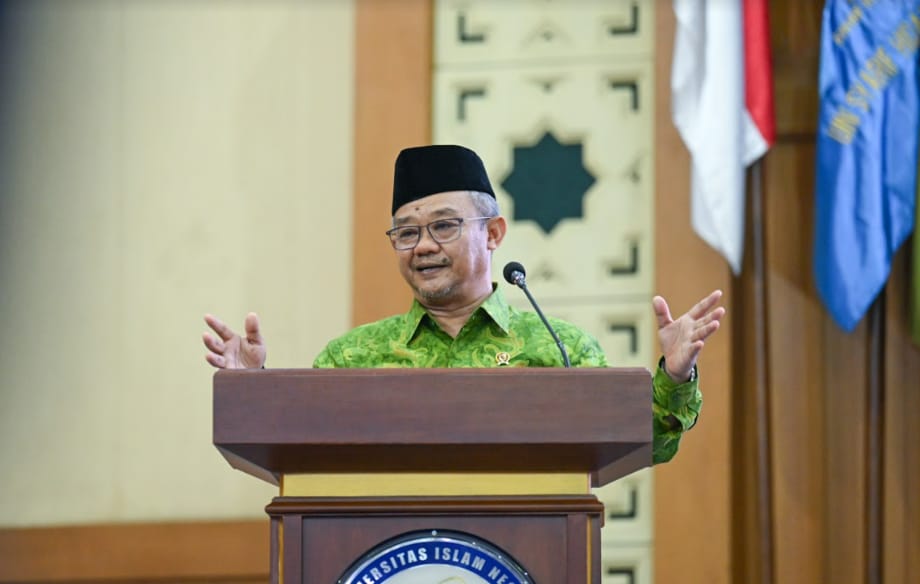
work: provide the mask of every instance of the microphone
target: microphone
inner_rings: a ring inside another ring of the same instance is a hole
[[[567,368],[571,367],[567,352],[563,344],[554,330],[546,318],[528,289],[526,283],[526,273],[523,265],[518,262],[513,261],[506,264],[503,270],[504,277],[507,282],[522,289],[533,307],[552,337],[559,349],[563,359],[564,366]]]

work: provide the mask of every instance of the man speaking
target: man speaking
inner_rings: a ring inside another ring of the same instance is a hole
[[[313,367],[369,368],[376,367],[560,367],[568,361],[575,367],[606,367],[609,363],[595,338],[571,324],[551,317],[547,327],[536,312],[518,310],[508,305],[501,290],[492,281],[492,252],[500,246],[507,229],[482,161],[474,152],[461,146],[441,145],[404,149],[395,164],[391,228],[387,233],[396,255],[401,274],[414,293],[414,302],[409,312],[358,327],[330,342],[314,361]],[[682,433],[695,425],[702,403],[695,363],[706,339],[717,330],[725,309],[716,306],[722,294],[716,290],[676,320],[672,318],[666,301],[657,295],[652,302],[657,319],[661,358],[653,379],[653,463],[665,462],[675,455]],[[256,314],[250,313],[244,321],[245,336],[237,334],[213,315],[205,315],[205,321],[217,336],[205,332],[206,360],[217,368],[263,368],[267,354]]]

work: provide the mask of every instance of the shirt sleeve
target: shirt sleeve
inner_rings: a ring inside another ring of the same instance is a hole
[[[699,386],[699,375],[695,366],[690,381],[679,383],[674,382],[665,371],[662,357],[653,379],[653,465],[671,460],[678,450],[680,439],[683,433],[693,427],[698,419],[702,404],[702,396]]]
[[[652,458],[654,464],[664,463],[672,459],[677,452],[682,434],[691,428],[696,422],[702,406],[702,396],[699,386],[698,370],[694,366],[692,380],[682,383],[675,383],[664,370],[664,358],[660,359],[652,381],[653,447]],[[563,339],[569,350],[572,367],[605,367],[609,366],[605,355],[597,340],[591,336],[583,333],[578,335],[573,334]],[[564,334],[572,331],[563,328]]]

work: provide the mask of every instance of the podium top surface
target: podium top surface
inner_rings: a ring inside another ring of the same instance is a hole
[[[234,467],[274,483],[281,474],[347,472],[591,472],[598,486],[651,463],[651,376],[646,369],[574,368],[500,369],[311,369],[218,371],[214,377],[214,443]]]

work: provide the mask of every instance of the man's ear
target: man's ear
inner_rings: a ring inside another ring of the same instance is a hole
[[[499,247],[507,231],[507,222],[503,216],[498,216],[488,221],[487,226],[488,233],[487,246],[489,250],[493,251]]]

